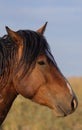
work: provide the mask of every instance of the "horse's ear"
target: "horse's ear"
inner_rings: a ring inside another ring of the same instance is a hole
[[[46,27],[48,22],[46,22],[41,28],[36,31],[37,32],[41,34],[44,34]]]
[[[8,34],[15,43],[19,46],[21,46],[23,43],[23,39],[17,32],[13,31],[9,28],[6,26],[6,30]]]

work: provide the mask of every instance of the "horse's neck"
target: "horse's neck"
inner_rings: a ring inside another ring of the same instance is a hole
[[[11,84],[6,86],[1,90],[0,91],[0,125],[1,125],[5,118],[13,102],[17,95],[16,90],[15,92],[12,82]]]

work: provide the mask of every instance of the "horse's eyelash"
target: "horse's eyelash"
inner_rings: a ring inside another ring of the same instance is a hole
[[[38,64],[41,65],[45,65],[45,62],[43,61],[38,61]]]

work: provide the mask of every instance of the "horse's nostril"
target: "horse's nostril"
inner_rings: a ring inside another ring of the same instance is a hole
[[[72,110],[75,110],[77,107],[78,103],[76,98],[75,97],[72,101],[71,106],[72,106]]]

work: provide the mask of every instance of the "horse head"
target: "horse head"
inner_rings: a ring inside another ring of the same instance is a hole
[[[70,84],[67,80],[63,75],[59,69],[53,56],[51,53],[49,46],[43,34],[46,28],[47,22],[46,24],[36,31],[24,30],[16,31],[18,32],[13,31],[7,27],[6,28],[7,32],[9,36],[12,40],[18,47],[17,56],[18,57],[16,62],[15,71],[13,75],[13,81],[14,87],[17,93],[39,104],[47,106],[55,111],[56,115],[59,116],[65,116],[74,112],[77,107],[78,103],[76,96],[72,89]]]

